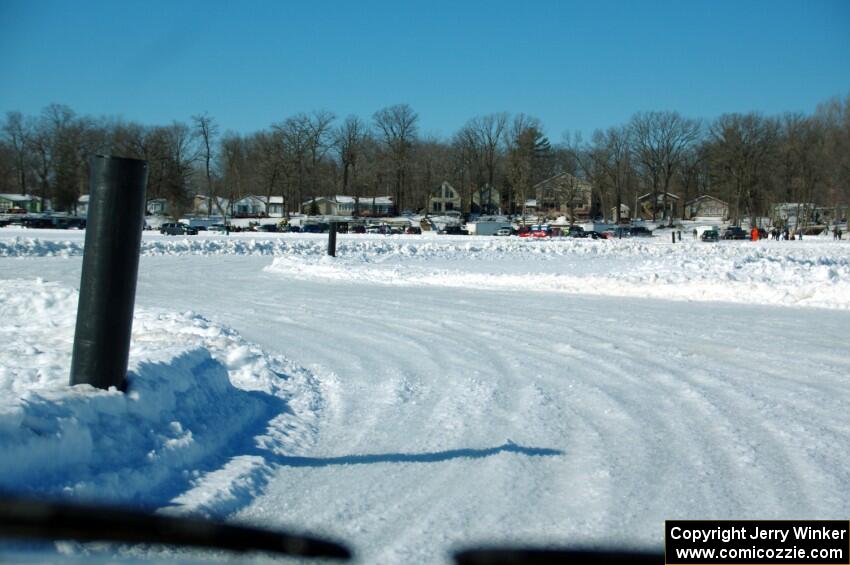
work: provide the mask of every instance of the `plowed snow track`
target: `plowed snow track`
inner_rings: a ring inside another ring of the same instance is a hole
[[[850,317],[843,311],[508,291],[429,287],[396,287],[344,281],[308,281],[265,270],[270,257],[143,257],[138,294],[139,305],[171,311],[192,310],[234,328],[247,339],[312,370],[321,385],[322,403],[316,443],[274,458],[275,474],[233,517],[267,525],[295,526],[350,540],[365,563],[441,562],[450,548],[483,542],[606,543],[659,547],[665,518],[845,518],[850,502],[850,357],[846,356]],[[7,261],[0,266],[2,278],[39,276],[76,287],[79,261],[45,258]]]

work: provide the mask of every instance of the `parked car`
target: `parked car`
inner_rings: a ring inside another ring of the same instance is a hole
[[[719,232],[715,230],[705,230],[700,237],[701,240],[705,242],[715,242],[719,241],[720,237],[719,236]]]
[[[197,235],[198,231],[196,228],[180,223],[165,223],[160,229],[160,233],[167,235]]]
[[[578,226],[569,226],[563,230],[563,234],[565,237],[580,238],[585,238],[589,236],[582,227]]]
[[[547,238],[551,236],[551,230],[550,226],[544,224],[542,225],[531,225],[531,238]]]
[[[256,227],[256,231],[261,232],[267,232],[271,233],[278,232],[278,229],[276,225],[272,224],[261,224]]]
[[[750,235],[747,231],[742,228],[738,226],[730,226],[724,231],[723,238],[725,240],[745,240],[750,239]]]
[[[610,237],[609,236],[602,232],[594,231],[588,231],[586,232],[585,232],[589,238],[596,239],[607,239]]]
[[[421,227],[411,226],[405,229],[405,234],[421,234]]]
[[[630,228],[630,237],[652,237],[652,231],[645,227],[641,226],[634,226]]]
[[[362,225],[355,225],[349,227],[349,233],[362,234],[366,233],[366,227]]]

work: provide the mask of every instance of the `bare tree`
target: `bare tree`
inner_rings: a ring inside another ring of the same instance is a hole
[[[385,146],[391,156],[395,171],[395,205],[399,210],[403,209],[405,201],[406,179],[408,161],[417,133],[418,116],[408,104],[399,104],[387,107],[375,112],[373,119]]]
[[[593,135],[593,141],[589,153],[598,180],[601,185],[609,188],[613,194],[615,223],[620,223],[623,198],[629,185],[632,174],[632,153],[631,130],[626,127],[614,127],[603,131],[598,129]],[[607,218],[607,209],[605,214]]]
[[[179,217],[189,207],[189,195],[187,191],[194,171],[194,166],[199,156],[193,131],[189,126],[184,123],[175,121],[169,126],[158,128],[157,132],[162,138],[166,157],[164,174],[165,174],[164,196],[169,200],[174,216]]]
[[[474,144],[475,153],[484,171],[486,183],[481,194],[482,200],[487,202],[485,209],[491,214],[497,203],[493,203],[493,194],[496,184],[496,176],[503,147],[503,141],[508,122],[508,114],[503,112],[476,117],[467,122],[465,128],[470,134],[470,141]],[[479,186],[475,188],[481,191],[482,187]]]
[[[684,118],[675,112],[651,112],[635,114],[630,123],[636,159],[641,166],[651,187],[653,222],[657,217],[658,192],[662,193],[662,209],[666,214],[667,200],[671,181],[687,149],[698,140],[700,135],[700,125],[698,121]]]
[[[338,154],[343,172],[341,190],[346,195],[352,192],[351,187],[356,185],[357,164],[362,152],[364,142],[369,134],[366,126],[358,116],[350,115],[333,133],[334,146]],[[359,195],[355,193],[355,201]]]
[[[206,113],[191,116],[193,121],[196,134],[200,140],[202,146],[201,151],[201,157],[204,161],[206,186],[206,193],[208,200],[208,207],[207,214],[212,215],[214,201],[216,207],[221,215],[225,215],[216,197],[213,182],[211,164],[214,157],[212,147],[216,136],[218,135],[219,129],[214,119]]]
[[[768,179],[768,166],[777,137],[778,131],[776,123],[752,112],[746,115],[736,114],[727,114],[720,117],[711,125],[710,132],[709,157],[712,163],[712,172],[717,184],[724,188],[730,198],[732,206],[731,217],[733,223],[739,224],[743,212],[754,216],[759,212],[758,208],[764,192],[764,186]]]
[[[20,112],[7,112],[6,119],[2,129],[5,139],[13,152],[16,176],[19,191],[24,196],[27,192],[27,161],[29,150],[30,126]]]

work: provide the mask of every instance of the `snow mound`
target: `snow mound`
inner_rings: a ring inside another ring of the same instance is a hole
[[[85,385],[67,387],[78,294],[74,290],[40,281],[0,281],[0,333],[6,346],[0,350],[0,439],[4,454],[0,461],[0,490],[107,501],[149,508],[177,506],[184,510],[220,515],[239,507],[261,484],[258,479],[269,474],[270,465],[263,453],[297,453],[314,442],[316,415],[322,403],[312,374],[243,340],[237,333],[190,312],[178,314],[138,311],[135,318],[126,395],[114,389],[104,391]]]
[[[496,242],[470,242],[463,247],[456,241],[440,246],[436,244],[386,245],[347,253],[340,252],[337,257],[288,255],[276,258],[266,271],[280,275],[318,281],[524,292],[552,292],[589,295],[814,307],[850,310],[850,246],[819,243],[791,245],[690,244],[670,245],[634,241],[622,242],[567,241],[529,242],[500,240]]]

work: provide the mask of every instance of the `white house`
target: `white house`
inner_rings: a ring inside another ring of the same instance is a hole
[[[89,201],[89,194],[79,196],[75,209],[75,213],[80,216],[87,216]]]
[[[329,215],[352,216],[356,214],[360,216],[373,216],[378,217],[391,215],[395,209],[392,196],[359,197],[359,199],[352,196],[337,195],[331,198],[325,197],[318,197],[303,202],[301,208],[303,213],[309,214],[313,211],[318,215]]]
[[[248,195],[234,202],[232,208],[232,215],[236,217],[254,217],[265,216],[267,212],[267,205],[264,197],[252,195]]]
[[[169,215],[169,208],[168,201],[164,198],[155,198],[153,199],[149,199],[146,204],[146,210],[148,214],[152,215],[165,216]]]

